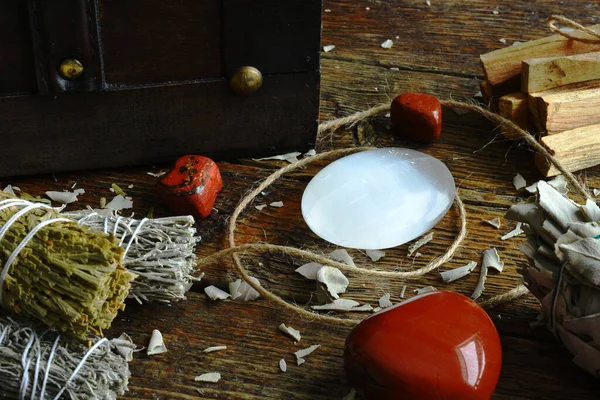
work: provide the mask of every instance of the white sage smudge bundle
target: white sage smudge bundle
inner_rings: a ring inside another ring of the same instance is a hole
[[[542,306],[541,316],[549,328],[564,344],[574,356],[573,361],[579,366],[600,379],[600,209],[594,201],[588,199],[585,205],[579,205],[568,198],[565,191],[560,191],[553,185],[541,180],[530,190],[536,195],[525,202],[514,205],[509,209],[506,218],[522,222],[529,239],[521,246],[521,250],[531,263],[522,272],[529,289],[540,301]]]
[[[195,246],[201,239],[196,234],[193,216],[175,216],[155,219],[145,218],[140,220],[122,216],[107,210],[87,210],[63,213],[64,215],[77,221],[80,225],[88,227],[94,230],[112,234],[119,239],[119,245],[124,248],[123,265],[127,270],[136,274],[137,278],[132,282],[129,297],[135,298],[138,302],[151,301],[171,302],[185,299],[185,295],[195,281],[199,281],[201,276],[193,276],[196,264]]]
[[[123,395],[127,389],[130,373],[127,361],[115,352],[117,347],[129,346],[121,340],[96,339],[91,348],[77,341],[66,338],[51,330],[39,330],[22,321],[0,316],[0,398],[17,399],[63,399],[82,400],[86,399],[113,400],[119,395]]]

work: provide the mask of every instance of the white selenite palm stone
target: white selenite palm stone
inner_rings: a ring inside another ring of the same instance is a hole
[[[456,192],[454,180],[448,168],[436,158],[415,150],[400,148],[383,148],[358,153],[344,157],[332,163],[319,172],[309,183],[304,192],[301,205],[303,217],[312,231],[323,239],[340,246],[361,249],[383,249],[398,246],[418,237],[432,228],[445,214],[451,206]]]

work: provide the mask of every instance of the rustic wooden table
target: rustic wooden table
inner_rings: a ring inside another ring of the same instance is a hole
[[[223,288],[235,277],[229,262],[204,268],[205,278],[191,290],[187,301],[169,305],[153,304],[140,306],[130,302],[107,335],[128,332],[137,344],[146,345],[153,328],[162,331],[169,352],[152,358],[138,352],[131,366],[130,390],[123,398],[164,399],[219,398],[224,399],[340,399],[350,391],[342,366],[343,347],[349,328],[307,321],[265,300],[244,303],[233,301],[213,302],[204,295],[202,288],[210,283]],[[446,98],[470,100],[477,92],[482,75],[478,55],[514,43],[548,35],[544,19],[556,12],[587,23],[596,23],[600,14],[600,3],[584,1],[544,1],[432,0],[430,6],[423,0],[324,0],[323,45],[336,45],[334,51],[323,53],[321,121],[343,116],[386,101],[403,92],[427,92]],[[454,175],[466,207],[469,234],[462,248],[442,270],[480,259],[481,252],[494,245],[507,265],[504,274],[489,276],[482,300],[513,288],[519,281],[518,268],[526,263],[518,248],[524,237],[501,241],[500,236],[513,228],[506,219],[498,230],[482,221],[503,216],[509,206],[520,199],[510,182],[518,171],[530,182],[540,179],[530,150],[503,138],[483,117],[474,114],[458,115],[451,110],[444,110],[442,140],[428,147],[390,138],[386,118],[375,119],[372,125],[324,134],[318,138],[317,151],[360,145],[399,145],[419,149],[444,161]],[[501,335],[503,350],[503,368],[494,399],[598,399],[599,383],[572,364],[570,354],[543,328],[531,329],[539,308],[534,296],[530,295],[488,310]],[[238,243],[267,242],[329,252],[335,248],[313,235],[301,219],[300,202],[303,188],[322,164],[286,176],[257,198],[257,204],[283,200],[283,208],[248,209],[241,217],[237,234]],[[32,194],[70,188],[73,183],[87,191],[71,209],[96,204],[101,196],[110,197],[109,185],[116,182],[134,198],[134,211],[145,215],[151,207],[157,217],[169,213],[153,197],[154,178],[145,173],[166,170],[166,165],[41,176],[4,180]],[[224,231],[228,216],[242,196],[262,179],[286,163],[238,160],[219,162],[225,185],[211,216],[197,224],[203,239],[197,253],[203,257],[225,247]],[[248,267],[264,286],[291,302],[302,305],[310,300],[314,285],[293,273],[294,268],[303,262],[272,254],[244,259]],[[477,273],[446,286],[435,271],[416,281],[380,280],[350,274],[350,288],[344,297],[374,304],[383,293],[392,293],[392,301],[398,302],[402,285],[408,285],[409,291],[428,284],[470,295],[477,281]],[[434,240],[422,249],[421,258],[407,258],[407,245],[388,251],[386,257],[377,263],[377,268],[407,270],[424,265],[443,252],[458,232],[457,213],[453,208],[434,230]],[[313,344],[322,345],[302,366],[296,366],[293,352]],[[299,345],[276,329],[280,323],[290,324],[303,334]],[[222,373],[222,380],[215,384],[194,382],[195,375],[212,371]],[[581,174],[590,187],[600,187],[600,172],[596,167]],[[374,267],[362,253],[351,251],[357,263]],[[226,344],[226,351],[204,354],[203,348]],[[277,364],[282,357],[288,362],[288,373],[282,373]],[[388,38],[395,42],[390,50],[379,45]]]

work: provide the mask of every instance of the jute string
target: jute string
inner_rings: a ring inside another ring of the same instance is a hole
[[[358,323],[360,319],[341,318],[315,313],[290,303],[251,280],[248,271],[242,264],[240,254],[277,253],[335,267],[343,271],[371,276],[408,279],[418,278],[438,268],[451,259],[467,235],[466,222],[466,212],[460,196],[456,193],[455,203],[459,211],[460,223],[460,230],[454,241],[444,254],[423,267],[413,271],[383,271],[351,266],[312,252],[293,247],[259,243],[236,245],[235,234],[238,217],[260,193],[287,173],[294,171],[318,160],[327,159],[334,159],[350,154],[371,149],[371,147],[360,147],[335,150],[318,154],[287,165],[266,178],[261,184],[245,196],[239,203],[230,217],[227,232],[229,248],[200,260],[197,265],[205,265],[215,263],[224,258],[231,256],[234,262],[234,268],[248,284],[263,296],[277,303],[284,309],[296,312],[310,320],[329,322],[352,326]],[[446,107],[463,109],[479,113],[508,133],[514,133],[536,151],[544,156],[548,162],[554,165],[578,193],[586,199],[594,199],[587,188],[570,172],[564,167],[554,155],[538,142],[535,137],[509,120],[479,105],[451,100],[441,100],[441,104]],[[600,43],[600,34],[565,17],[554,15],[546,21],[551,30],[571,39],[587,43]],[[382,104],[366,110],[344,117],[325,122],[319,125],[318,132],[334,131],[343,126],[350,127],[363,120],[389,112],[390,108],[389,104]],[[480,303],[483,307],[496,305],[511,301],[528,293],[528,289],[522,283],[505,293],[493,297]],[[563,23],[589,35],[597,39],[590,39],[573,36],[556,27],[555,22]]]

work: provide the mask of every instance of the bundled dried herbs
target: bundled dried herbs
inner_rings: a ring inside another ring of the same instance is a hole
[[[102,330],[109,327],[117,312],[124,308],[124,300],[129,292],[131,280],[136,276],[121,265],[123,250],[115,237],[79,225],[75,222],[61,216],[58,211],[44,204],[34,203],[0,192],[0,303],[8,310],[44,324],[61,332],[68,332],[85,341],[90,334],[102,335]]]
[[[116,346],[129,346],[121,341],[109,341],[105,339],[96,339],[93,346],[89,348],[79,342],[65,338],[50,330],[37,330],[27,323],[0,316],[0,398],[30,398],[49,399],[60,398],[76,400],[93,399],[112,400],[126,391],[130,374],[127,362],[124,358],[115,353]]]
[[[561,340],[574,356],[575,363],[596,377],[600,377],[600,223],[600,207],[589,199],[585,205],[576,204],[551,184],[541,181],[531,190],[536,195],[525,202],[512,206],[505,217],[522,222],[528,237],[528,241],[521,246],[521,250],[530,261],[530,265],[522,272],[531,292],[542,302],[542,317],[551,331]]]
[[[147,218],[140,220],[121,216],[115,213],[104,210],[87,210],[65,213],[64,215],[77,220],[79,224],[95,230],[111,233],[119,239],[119,243],[124,249],[123,265],[137,275],[131,286],[130,296],[140,301],[160,301],[165,302],[176,301],[185,299],[185,294],[190,288],[194,282],[202,278],[192,276],[196,264],[195,245],[201,239],[196,235],[195,222],[193,216],[177,216],[153,219]]]

